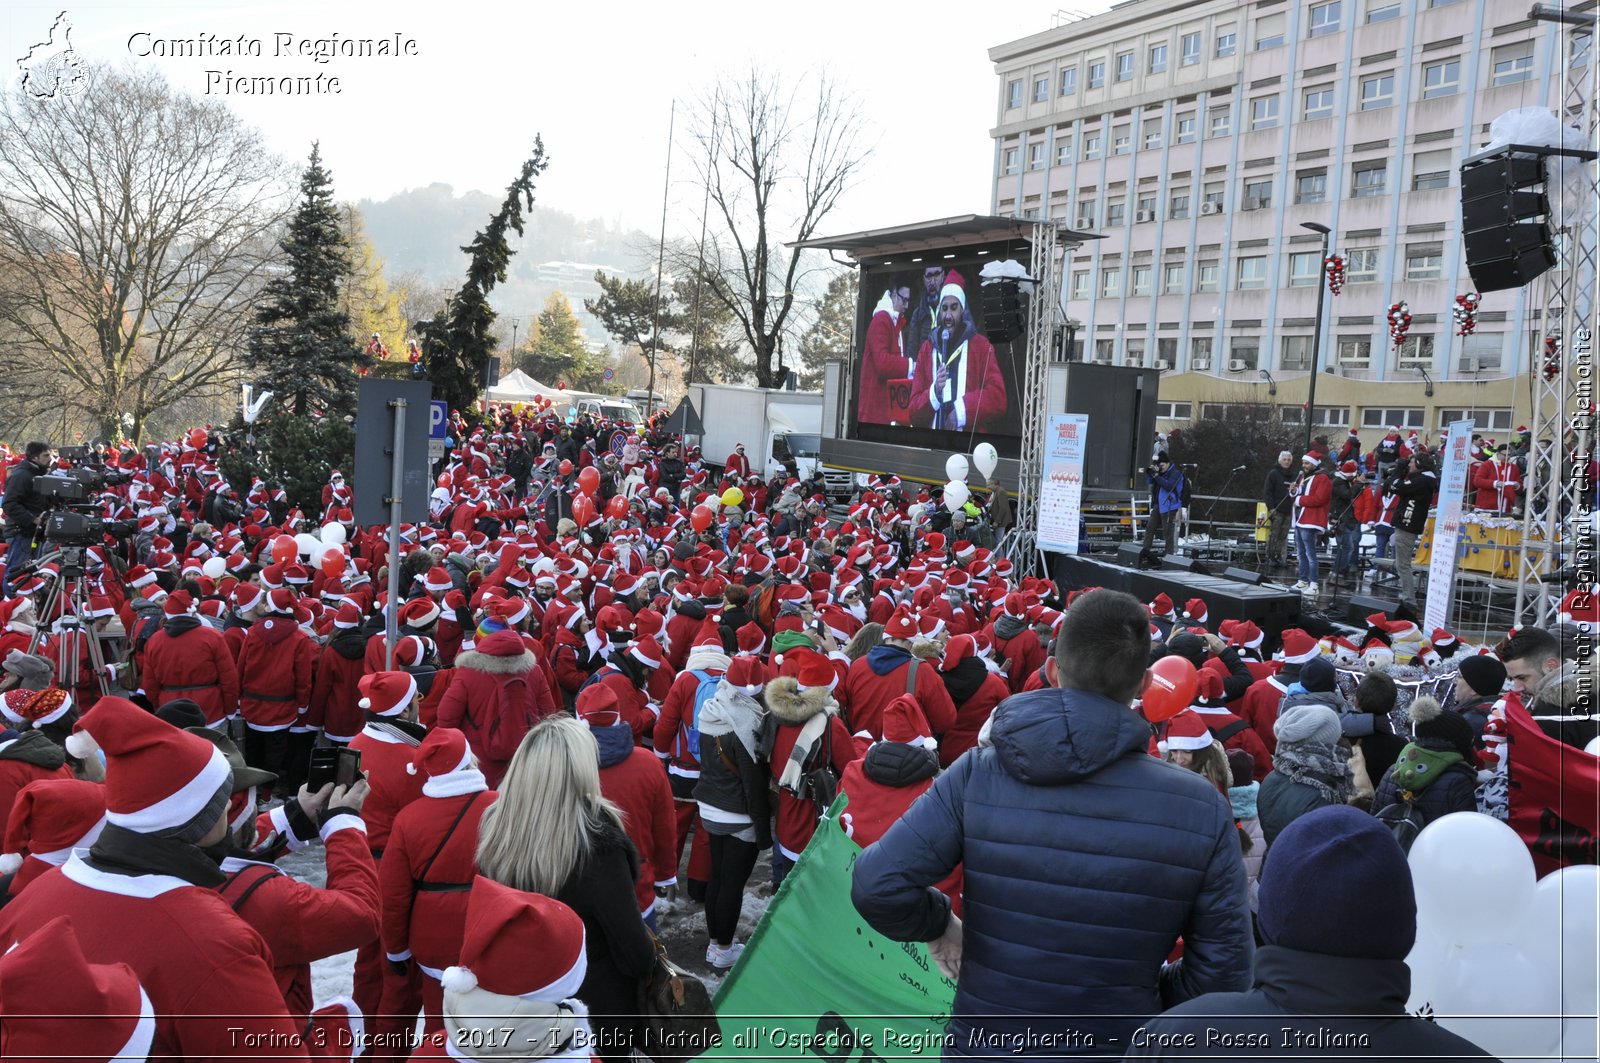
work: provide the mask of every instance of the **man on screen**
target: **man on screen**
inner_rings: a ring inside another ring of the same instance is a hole
[[[924,292],[908,313],[908,322],[904,348],[909,357],[914,357],[924,343],[937,331],[941,291],[945,283],[945,266],[934,264],[924,267],[922,275]]]
[[[1007,392],[991,343],[978,330],[969,311],[963,278],[951,270],[940,293],[939,326],[919,348],[912,385],[910,413],[913,426],[951,431],[988,431],[1000,429],[1007,407]]]
[[[911,364],[905,343],[911,292],[909,283],[899,276],[895,276],[875,308],[867,330],[862,356],[861,381],[858,404],[858,420],[863,423],[876,424],[905,423],[905,413],[897,410],[891,399],[890,381],[908,378]]]

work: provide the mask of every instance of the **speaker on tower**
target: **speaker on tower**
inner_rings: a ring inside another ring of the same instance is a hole
[[[1510,147],[1466,159],[1461,166],[1462,231],[1467,265],[1478,292],[1520,288],[1556,265],[1557,259],[1547,218],[1551,210],[1545,190],[1545,157]]]

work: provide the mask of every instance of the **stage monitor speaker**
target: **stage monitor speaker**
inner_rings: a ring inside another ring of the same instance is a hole
[[[1508,148],[1466,159],[1460,169],[1463,246],[1468,269],[1479,292],[1520,288],[1556,265],[1557,260],[1550,228],[1545,220],[1551,211],[1545,191],[1545,159],[1535,154],[1517,153]]]
[[[1198,575],[1212,575],[1211,569],[1206,563],[1198,559],[1181,555],[1166,555],[1161,558],[1163,569],[1189,572]]]
[[[1142,554],[1142,549],[1139,543],[1123,543],[1118,546],[1116,553],[1116,564],[1135,569],[1139,568]]]
[[[1253,585],[1260,585],[1264,578],[1260,573],[1230,565],[1223,574],[1225,578]]]
[[[1365,626],[1367,616],[1379,612],[1392,616],[1398,606],[1399,602],[1365,595],[1353,595],[1346,602],[1345,613],[1347,621],[1357,626]]]
[[[1087,415],[1091,444],[1084,452],[1083,487],[1143,491],[1147,485],[1142,471],[1148,463],[1155,432],[1157,393],[1161,374],[1155,369],[1108,366],[1083,361],[1050,366],[1052,378],[1059,369],[1064,376],[1064,407],[1051,406],[1048,413],[1081,413]]]

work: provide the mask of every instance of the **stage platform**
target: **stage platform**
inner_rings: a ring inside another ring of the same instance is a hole
[[[1209,626],[1214,630],[1223,619],[1252,620],[1273,640],[1285,628],[1299,625],[1303,597],[1290,589],[1271,584],[1254,585],[1219,576],[1199,575],[1173,569],[1141,570],[1081,556],[1051,554],[1051,575],[1057,585],[1069,590],[1087,587],[1105,587],[1129,593],[1147,603],[1164,591],[1180,611],[1187,600],[1198,597],[1207,602]]]

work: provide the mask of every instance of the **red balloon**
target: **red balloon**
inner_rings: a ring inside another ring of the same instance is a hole
[[[273,539],[271,547],[271,556],[274,563],[286,565],[293,562],[298,555],[298,546],[293,537],[288,535],[279,535]]]
[[[625,519],[629,510],[629,506],[627,498],[621,495],[617,495],[610,500],[606,507],[607,515],[617,520]]]
[[[1193,664],[1186,658],[1173,654],[1159,659],[1150,669],[1150,682],[1143,696],[1143,715],[1152,723],[1164,721],[1187,709],[1192,704],[1198,688],[1197,672]]]
[[[569,459],[562,459],[559,464],[558,469],[561,476],[566,476],[571,475],[573,466]]]
[[[580,528],[588,525],[596,516],[595,506],[591,498],[587,495],[579,495],[573,502],[572,510],[573,518]]]
[[[714,518],[712,512],[708,506],[702,504],[697,506],[692,510],[690,520],[692,526],[696,532],[704,532],[712,523]]]
[[[598,488],[600,480],[600,474],[593,466],[584,468],[578,475],[577,480],[579,491],[584,495],[590,496],[594,495]]]
[[[338,548],[332,548],[325,552],[321,562],[321,568],[324,575],[330,579],[337,579],[344,573],[346,565],[346,559],[342,550]]]

